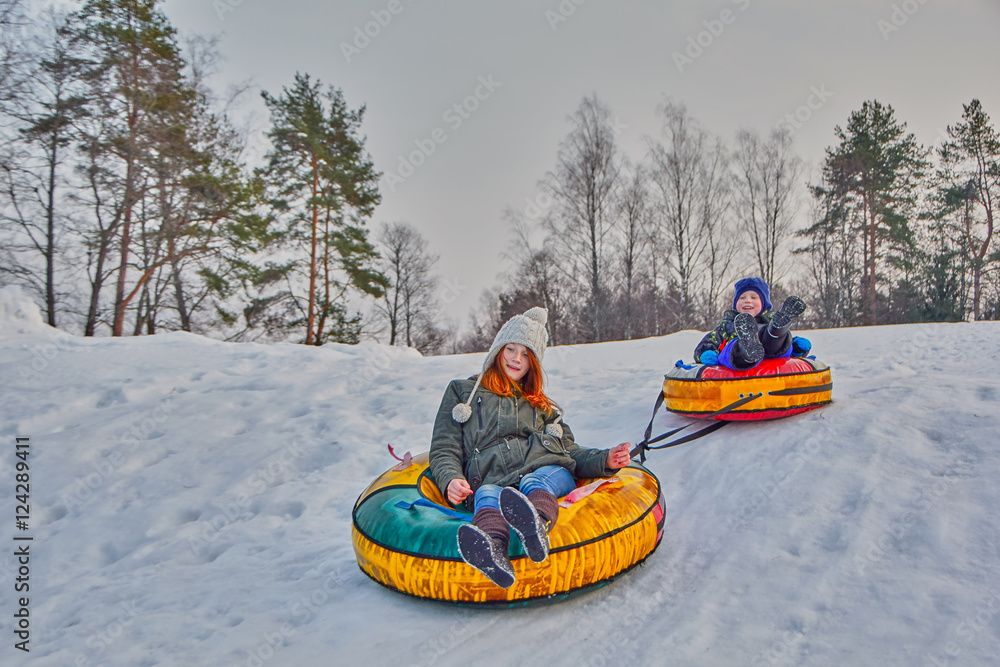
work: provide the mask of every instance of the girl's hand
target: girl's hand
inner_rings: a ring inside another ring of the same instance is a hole
[[[631,460],[630,456],[631,444],[627,442],[620,444],[609,450],[606,462],[606,468],[616,470],[627,466]]]
[[[454,505],[458,505],[473,493],[466,479],[460,478],[455,478],[448,484],[447,491],[448,500]]]

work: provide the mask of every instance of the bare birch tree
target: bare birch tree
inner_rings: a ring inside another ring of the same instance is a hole
[[[561,271],[554,248],[555,240],[550,236],[538,244],[532,240],[533,230],[524,216],[509,208],[503,214],[513,233],[513,239],[509,251],[504,255],[514,266],[511,283],[514,287],[503,295],[502,315],[514,315],[534,306],[541,306],[548,310],[547,326],[550,336],[549,345],[563,344],[573,340],[572,332],[576,328],[568,306],[568,296],[571,290],[567,288],[565,274]]]
[[[669,273],[676,283],[680,298],[679,312],[675,313],[677,326],[699,325],[704,317],[699,306],[713,301],[731,261],[726,235],[733,235],[727,227],[725,215],[728,184],[724,176],[728,168],[726,151],[720,141],[711,138],[688,113],[684,106],[667,102],[657,110],[663,118],[663,143],[651,140],[649,146],[655,197],[654,215],[658,228],[668,244]]]
[[[734,184],[735,210],[744,239],[749,242],[758,275],[770,285],[775,285],[784,267],[782,248],[789,238],[797,204],[795,195],[802,172],[802,161],[793,153],[791,137],[787,129],[774,130],[765,141],[756,131],[742,130],[737,134],[734,156]]]
[[[614,195],[619,183],[620,160],[610,111],[595,95],[584,99],[571,119],[574,128],[561,145],[556,170],[548,174],[543,184],[553,198],[553,210],[545,223],[552,236],[552,247],[560,268],[578,287],[585,300],[584,317],[589,326],[588,340],[594,342],[604,339],[603,325],[607,316],[608,288],[613,246],[611,242],[614,231]]]
[[[620,286],[624,330],[623,335],[626,340],[632,339],[637,318],[635,310],[636,294],[645,271],[645,257],[650,238],[648,232],[651,218],[649,204],[648,179],[646,171],[640,165],[630,170],[623,183],[618,201],[619,246]]]
[[[402,222],[383,225],[378,237],[382,258],[382,272],[389,280],[391,284],[376,304],[377,310],[386,321],[389,328],[389,345],[395,345],[402,342],[423,352],[431,352],[441,341],[434,323],[439,318],[434,298],[438,281],[432,271],[439,257],[427,252],[427,242],[411,224]]]

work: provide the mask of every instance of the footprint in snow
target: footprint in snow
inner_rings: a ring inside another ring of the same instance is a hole
[[[976,389],[976,393],[979,400],[986,402],[996,402],[998,398],[997,388],[989,386],[981,386]]]
[[[292,520],[299,518],[305,512],[305,504],[297,501],[288,501],[274,504],[267,512],[269,515],[276,516]]]
[[[196,521],[202,516],[202,511],[199,509],[190,508],[178,512],[176,526],[182,525]]]
[[[203,564],[213,563],[227,551],[231,548],[232,545],[228,543],[214,543],[200,553],[200,562]]]
[[[115,404],[125,404],[128,402],[120,387],[104,392],[98,400],[96,407],[100,409],[108,407]]]

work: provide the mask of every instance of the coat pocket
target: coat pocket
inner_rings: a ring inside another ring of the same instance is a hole
[[[468,458],[464,471],[466,479],[469,483],[474,492],[482,483],[481,465],[480,456],[480,451],[478,448],[473,450],[472,454]]]
[[[533,449],[538,448],[546,451],[550,453],[559,455],[568,453],[566,449],[559,438],[555,438],[544,432],[534,432],[529,436],[528,445],[529,452]]]

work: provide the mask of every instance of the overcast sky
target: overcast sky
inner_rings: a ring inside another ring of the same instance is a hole
[[[382,201],[371,222],[374,230],[383,222],[408,221],[418,228],[439,258],[438,273],[453,289],[444,301],[446,315],[464,328],[482,290],[495,284],[511,234],[501,217],[506,206],[522,212],[540,193],[537,182],[554,167],[558,146],[570,130],[569,118],[584,96],[596,93],[618,121],[622,150],[635,161],[645,157],[646,138],[660,136],[656,106],[666,100],[683,103],[704,128],[731,143],[736,130],[747,127],[765,133],[792,115],[796,150],[816,174],[827,146],[835,144],[834,128],[871,98],[891,105],[922,144],[936,144],[945,127],[961,120],[962,104],[979,97],[996,126],[1000,115],[1000,0],[718,0],[707,2],[616,0],[505,0],[501,2],[394,0],[319,2],[304,0],[167,0],[163,9],[182,34],[217,35],[224,63],[215,88],[250,79],[258,87],[277,95],[299,70],[342,89],[350,107],[367,106],[363,130],[377,169],[383,172]],[[267,129],[266,113],[256,94],[250,107],[261,130]],[[412,174],[399,165],[423,146]]]

